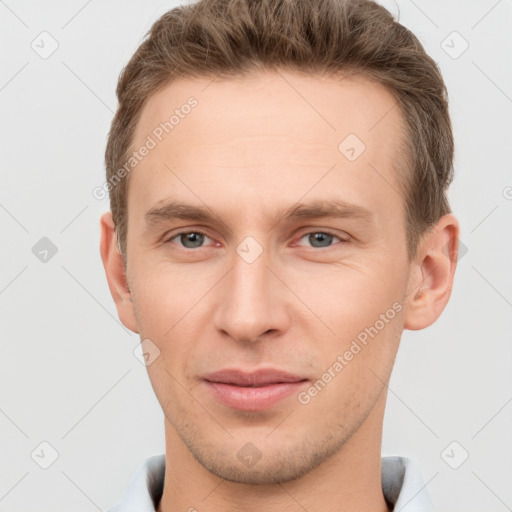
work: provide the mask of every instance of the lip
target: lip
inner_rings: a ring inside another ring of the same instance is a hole
[[[310,379],[279,370],[271,369],[262,369],[255,372],[245,372],[238,370],[226,369],[205,375],[201,378],[216,400],[229,407],[242,410],[251,411],[263,410],[272,407],[291,395],[298,392]]]

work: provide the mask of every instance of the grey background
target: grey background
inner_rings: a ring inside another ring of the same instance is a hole
[[[164,452],[163,416],[143,366],[132,353],[139,339],[120,325],[99,258],[99,216],[108,209],[108,201],[94,199],[92,189],[104,183],[103,155],[106,137],[116,104],[115,91],[118,74],[155,20],[178,2],[109,0],[28,2],[0,0],[0,40],[1,161],[0,216],[2,241],[0,287],[1,319],[0,400],[0,511],[96,511],[112,506],[138,465],[150,455]],[[456,143],[455,178],[450,194],[451,205],[461,224],[461,239],[468,252],[460,258],[451,300],[438,322],[423,331],[405,331],[391,382],[384,428],[383,455],[404,455],[416,460],[437,511],[503,511],[512,508],[512,352],[512,242],[511,229],[512,199],[512,120],[512,4],[511,0],[451,1],[400,1],[400,21],[415,33],[439,65],[448,87]],[[59,454],[48,470],[40,467],[52,454],[45,441]],[[39,53],[50,50],[54,39],[59,47],[44,59]],[[58,252],[53,253],[44,237],[52,241]]]

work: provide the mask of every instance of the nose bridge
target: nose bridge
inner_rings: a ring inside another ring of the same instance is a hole
[[[275,277],[267,266],[271,264],[268,251],[252,237],[247,237],[236,248],[232,257],[232,268],[228,275],[223,289],[220,307],[216,316],[217,328],[226,332],[239,341],[253,341],[271,329],[280,329],[284,326],[280,324],[279,305],[281,301],[276,297],[280,292],[276,286]]]

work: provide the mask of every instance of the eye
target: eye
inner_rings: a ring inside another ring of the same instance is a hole
[[[213,240],[205,233],[198,230],[190,230],[186,231],[181,231],[175,234],[166,240],[166,243],[173,242],[177,238],[179,241],[178,245],[186,249],[198,249],[204,246],[205,239]],[[302,235],[299,240],[307,239],[313,248],[327,248],[333,245],[333,241],[337,240],[341,243],[348,243],[349,240],[340,237],[332,233],[325,231],[312,231]]]
[[[195,249],[200,248],[205,239],[205,238],[209,238],[206,234],[200,231],[183,231],[174,235],[166,241],[169,242],[177,238],[182,244],[177,244],[187,249]]]
[[[307,237],[308,242],[310,242],[312,247],[317,248],[325,248],[331,246],[333,239],[336,239],[342,243],[347,243],[349,239],[343,239],[338,236],[328,232],[322,231],[313,231],[304,234],[300,239],[301,240]]]

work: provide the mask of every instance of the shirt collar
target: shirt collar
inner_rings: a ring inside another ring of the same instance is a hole
[[[382,486],[385,499],[394,512],[435,512],[421,476],[416,466],[411,459],[397,456],[381,458]],[[139,466],[128,483],[121,499],[116,505],[106,512],[155,512],[163,491],[165,468],[165,454],[151,456]]]

